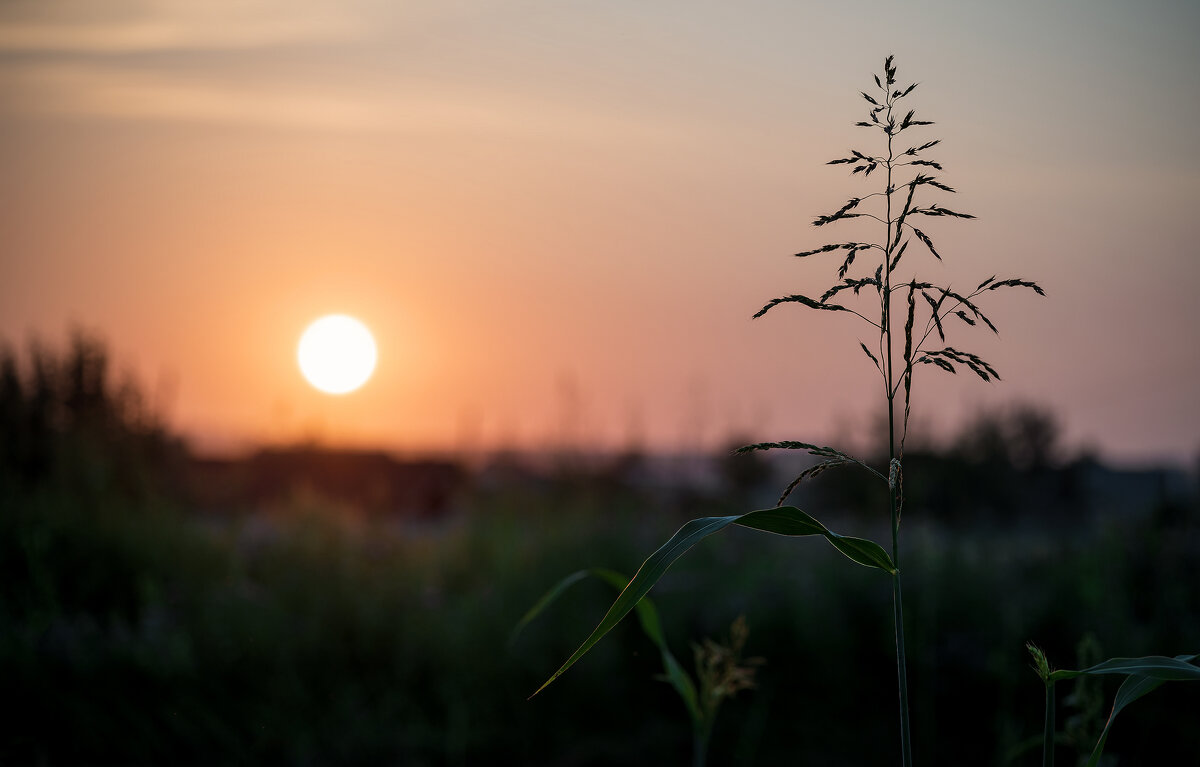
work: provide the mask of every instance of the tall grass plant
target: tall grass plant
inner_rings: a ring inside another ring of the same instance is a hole
[[[590,635],[534,694],[538,694],[584,656],[638,604],[678,558],[704,538],[734,525],[784,536],[822,536],[851,562],[886,573],[890,580],[896,664],[899,760],[904,767],[913,766],[912,717],[908,679],[908,648],[902,584],[900,530],[904,507],[905,445],[911,413],[914,382],[918,371],[967,372],[989,383],[1001,379],[993,365],[949,337],[980,328],[999,332],[981,306],[994,292],[1014,288],[1045,295],[1039,284],[1023,278],[990,276],[968,289],[927,278],[931,261],[942,262],[943,256],[925,222],[935,219],[973,219],[973,215],[942,205],[940,199],[956,191],[943,180],[944,168],[932,153],[941,142],[922,133],[933,121],[922,119],[906,103],[918,84],[900,85],[893,56],[887,57],[871,88],[860,93],[867,106],[866,118],[854,124],[876,136],[866,148],[854,148],[827,164],[845,166],[872,189],[812,221],[815,227],[850,226],[855,234],[794,254],[801,259],[835,259],[837,279],[820,295],[795,293],[770,300],[753,317],[758,318],[785,304],[850,318],[867,334],[857,342],[877,378],[886,409],[886,464],[876,465],[837,448],[800,441],[763,442],[744,446],[738,451],[798,450],[816,459],[787,485],[774,508],[733,515],[701,518],[688,522],[644,563]],[[887,489],[890,539],[884,543],[836,533],[812,515],[786,502],[801,483],[832,469],[857,471],[865,482],[883,483]],[[1119,673],[1129,675],[1111,715],[1166,680],[1196,678],[1200,670],[1188,663],[1194,657],[1114,659],[1080,671],[1050,671],[1044,656],[1034,652],[1046,689],[1046,764],[1054,762],[1054,682],[1081,675]],[[1108,729],[1106,725],[1090,764],[1099,758]]]

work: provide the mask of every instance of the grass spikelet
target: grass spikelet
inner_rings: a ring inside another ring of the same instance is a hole
[[[817,254],[835,251],[840,249],[853,250],[857,249],[859,250],[871,247],[870,243],[862,243],[850,242],[846,243],[827,244],[819,248],[794,254],[797,257],[805,257]]]
[[[915,227],[910,227],[914,233],[928,249],[932,255],[939,260],[943,260],[941,256],[937,251],[931,239],[921,230]]]
[[[812,222],[814,226],[822,226],[845,217],[848,212],[856,207],[862,201],[857,198],[852,198],[841,208],[832,214],[825,216],[820,216]]]
[[[882,373],[882,367],[879,361],[873,353],[869,349],[864,342],[860,342],[860,346],[864,352],[870,359],[878,370]]]
[[[995,282],[994,282],[985,289],[989,291],[1004,287],[1024,287],[1032,289],[1040,296],[1045,296],[1045,292],[1040,286],[1033,282],[1020,279],[1009,279]]]
[[[800,303],[811,308],[829,311],[848,311],[846,307],[836,304],[829,304],[817,301],[802,295],[798,294],[775,299],[769,302],[752,317],[759,318],[766,314],[769,310],[782,303]]]
[[[788,485],[781,494],[776,504],[776,507],[781,507],[795,490],[804,480],[814,478],[830,468],[848,464],[853,462],[849,460],[841,459],[830,459],[817,464],[803,471],[794,479]]]
[[[931,308],[931,318],[934,323],[940,339],[945,342],[945,333],[941,321],[940,309],[942,300],[946,297],[944,293],[942,298],[935,301],[927,292],[922,291],[921,295],[929,304]]]
[[[853,262],[858,249],[851,249],[848,253],[843,263],[838,271],[838,278],[840,279],[844,278],[846,274]]]

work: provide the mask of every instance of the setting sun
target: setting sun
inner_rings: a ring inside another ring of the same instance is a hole
[[[358,389],[369,379],[375,367],[377,355],[374,339],[366,326],[356,319],[345,315],[328,315],[317,320],[308,326],[301,337],[297,354],[300,368],[306,380],[320,391],[331,394],[344,394]]]

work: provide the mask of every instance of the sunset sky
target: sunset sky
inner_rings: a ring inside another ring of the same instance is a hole
[[[810,220],[878,187],[825,162],[878,139],[852,124],[866,115],[861,95],[887,53],[895,53],[901,82],[920,81],[908,102],[935,125],[920,135],[945,141],[935,156],[958,195],[938,202],[977,214],[978,221],[926,220],[946,261],[918,260],[926,277],[968,287],[993,274],[1039,280],[1050,295],[992,294],[988,304],[1001,336],[960,332],[949,340],[989,359],[1005,379],[998,385],[921,368],[913,408],[923,428],[945,432],[976,409],[1026,399],[1057,411],[1069,446],[1089,445],[1119,460],[1190,459],[1200,451],[1200,323],[1193,314],[1200,277],[1197,212],[1200,189],[1200,5],[1191,0],[1036,2],[494,2],[346,0],[7,0],[0,4],[0,338],[22,347],[31,336],[60,343],[73,325],[95,330],[176,427],[210,450],[303,439],[398,449],[528,447],[567,441],[603,446],[714,447],[729,437],[830,441],[861,432],[881,409],[880,388],[857,343],[869,330],[840,315],[784,306],[751,321],[766,300],[791,293],[819,294],[833,279],[838,261],[790,256],[839,237]],[[296,367],[296,344],[307,323],[326,313],[352,314],[373,329],[379,352],[376,374],[359,392],[332,398],[309,387]]]

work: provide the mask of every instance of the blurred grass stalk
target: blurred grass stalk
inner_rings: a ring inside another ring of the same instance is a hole
[[[1117,715],[1128,705],[1152,691],[1166,681],[1200,680],[1200,667],[1191,664],[1200,654],[1180,655],[1174,657],[1150,656],[1135,658],[1113,658],[1081,670],[1052,670],[1044,651],[1030,641],[1026,646],[1034,660],[1034,669],[1045,684],[1046,694],[1043,740],[1043,767],[1053,767],[1055,759],[1055,746],[1057,731],[1055,721],[1055,682],[1088,676],[1121,675],[1126,677],[1115,696],[1111,712],[1086,763],[1086,767],[1098,767],[1111,728]]]
[[[648,597],[643,597],[634,606],[643,634],[659,649],[664,671],[657,678],[670,684],[679,696],[688,714],[692,729],[693,753],[693,767],[705,767],[714,723],[721,703],[743,689],[753,689],[755,668],[762,661],[758,658],[743,659],[742,654],[749,631],[745,617],[740,615],[731,626],[729,638],[721,643],[708,638],[693,646],[696,676],[695,680],[687,673],[669,648],[657,609]],[[601,579],[621,593],[627,588],[630,578],[611,570],[595,568],[573,572],[557,583],[529,609],[514,628],[510,636],[509,645],[513,644],[525,627],[562,596],[569,588],[589,576]]]

